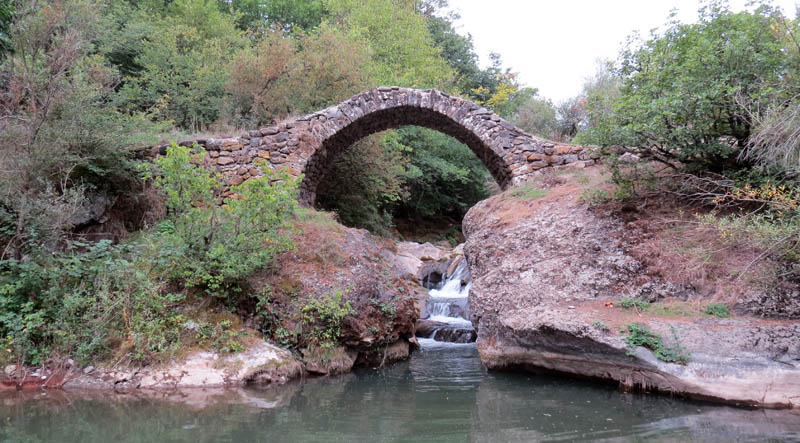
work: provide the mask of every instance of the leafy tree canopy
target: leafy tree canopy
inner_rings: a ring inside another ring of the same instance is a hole
[[[671,23],[663,34],[657,34],[644,41],[632,39],[621,55],[617,69],[621,80],[619,98],[614,101],[612,118],[599,121],[594,134],[601,144],[637,147],[646,155],[675,167],[683,165],[720,172],[725,169],[737,167],[737,154],[746,144],[753,131],[753,121],[743,111],[740,104],[744,102],[753,107],[761,107],[776,99],[776,94],[798,94],[800,82],[788,88],[779,88],[786,76],[797,70],[786,55],[784,44],[773,30],[774,21],[771,8],[761,7],[754,12],[732,13],[723,2],[713,2],[701,9],[698,24]],[[603,104],[594,102],[595,110]]]

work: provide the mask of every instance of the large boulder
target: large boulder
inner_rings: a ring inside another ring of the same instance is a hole
[[[656,276],[650,275],[642,264],[626,253],[622,222],[593,210],[579,197],[585,190],[573,174],[562,174],[559,184],[537,194],[510,190],[475,205],[462,222],[467,239],[464,247],[474,282],[469,298],[471,320],[478,330],[477,342],[482,362],[491,369],[546,371],[618,382],[623,388],[659,391],[750,406],[800,407],[800,322],[743,317],[724,319],[701,316],[661,316],[611,307],[620,297],[665,286]],[[622,330],[632,323],[640,323],[662,337],[665,343],[681,345],[689,359],[687,365],[663,362],[645,347],[629,348]],[[679,291],[667,291],[656,298],[675,295],[675,299],[702,302],[702,295],[683,288]],[[599,177],[598,168],[588,168],[580,174]]]

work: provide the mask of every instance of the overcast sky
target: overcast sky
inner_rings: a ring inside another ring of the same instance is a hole
[[[599,58],[615,59],[626,37],[637,30],[645,37],[650,30],[666,23],[670,10],[677,9],[681,22],[696,22],[700,0],[450,0],[450,5],[462,18],[456,22],[458,32],[472,35],[475,48],[484,66],[488,63],[488,53],[495,52],[501,54],[504,65],[519,73],[522,84],[539,89],[540,94],[557,102],[580,93],[584,79],[595,72],[595,61]],[[775,0],[774,4],[782,8],[784,12],[793,17],[798,0]],[[731,9],[742,10],[747,0],[730,0]]]

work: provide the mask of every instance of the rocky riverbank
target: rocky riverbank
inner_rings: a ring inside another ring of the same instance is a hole
[[[637,246],[625,234],[633,221],[592,208],[588,196],[605,184],[603,167],[578,165],[551,174],[482,202],[471,209],[463,223],[467,238],[465,249],[474,282],[469,299],[473,323],[478,327],[478,346],[483,363],[490,369],[545,371],[614,382],[626,389],[663,392],[742,405],[783,408],[800,407],[800,321],[780,315],[764,318],[742,309],[730,319],[706,315],[701,308],[720,299],[696,290],[699,285],[671,283],[667,272],[656,273],[630,253]],[[678,363],[661,361],[653,350],[628,344],[632,324],[643,326],[674,357],[679,354]],[[658,309],[620,308],[620,297],[657,302]],[[751,293],[738,294],[739,300],[723,300],[733,306],[745,306],[740,301],[753,299]],[[679,364],[685,356],[689,362]]]
[[[298,213],[296,248],[278,257],[274,265],[251,276],[247,284],[250,291],[266,295],[261,306],[238,306],[236,314],[215,308],[196,308],[203,316],[220,319],[234,325],[228,334],[239,348],[238,352],[209,348],[182,350],[173,359],[143,366],[121,362],[101,362],[83,367],[70,360],[35,368],[6,365],[0,376],[0,390],[55,388],[108,390],[234,387],[253,385],[281,384],[295,378],[346,373],[359,366],[376,367],[408,358],[409,352],[417,345],[414,328],[427,294],[417,278],[423,264],[443,259],[449,252],[429,244],[399,243],[371,235],[365,230],[347,228],[335,222],[329,214],[306,210]],[[338,323],[331,323],[327,316],[336,310],[346,313]],[[196,322],[187,321],[186,328],[196,327]]]
[[[450,311],[470,318],[475,327],[481,360],[490,369],[556,373],[616,383],[626,390],[656,391],[747,406],[798,408],[800,399],[800,326],[790,288],[779,293],[743,287],[737,279],[693,280],[699,273],[686,273],[687,266],[666,266],[677,261],[665,251],[652,255],[653,241],[676,241],[658,228],[649,210],[598,204],[590,197],[609,185],[603,167],[579,164],[548,174],[479,203],[465,216],[464,225],[467,241],[461,250],[405,242],[397,243],[337,224],[327,215],[310,211],[299,219],[303,234],[297,237],[297,249],[279,257],[274,268],[255,274],[249,283],[251,290],[270,292],[269,305],[239,314],[248,333],[241,352],[229,353],[200,348],[168,362],[144,367],[118,365],[77,366],[71,360],[50,368],[18,368],[9,364],[0,376],[0,387],[5,389],[52,388],[129,391],[198,388],[233,388],[248,385],[282,384],[298,377],[343,374],[358,366],[376,367],[406,358],[417,344],[415,335],[430,336],[440,325],[417,319],[431,315],[425,311],[426,289],[437,287],[453,276],[465,254],[472,283],[468,306],[449,306]],[[324,300],[332,293],[342,294],[338,303],[353,310],[341,322],[336,346],[319,346],[312,324],[303,316],[312,300]],[[712,304],[730,306],[735,315],[722,319],[705,311]],[[294,353],[272,344],[283,338]],[[635,333],[646,341],[633,346]],[[679,230],[684,238],[692,237],[691,231]],[[270,323],[262,323],[265,314],[269,315]]]

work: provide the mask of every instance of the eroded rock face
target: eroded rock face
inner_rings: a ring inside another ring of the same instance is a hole
[[[655,299],[698,300],[699,295],[686,288],[672,288],[647,273],[642,264],[626,254],[621,234],[622,225],[611,218],[596,215],[578,198],[580,191],[568,176],[566,183],[549,190],[545,197],[533,199],[515,196],[508,192],[481,202],[470,210],[463,222],[466,237],[465,251],[474,281],[469,299],[472,321],[478,331],[477,343],[482,361],[491,369],[517,369],[555,372],[618,382],[622,387],[666,392],[745,405],[800,408],[800,323],[744,317],[730,319],[651,316],[606,306],[620,297],[639,293]],[[619,329],[632,322],[642,323],[671,343],[673,335],[691,356],[686,366],[658,360],[651,351],[641,347],[631,350]]]
[[[252,312],[251,306],[246,313],[251,316],[248,325],[254,329],[266,331],[268,339],[310,351],[309,355],[316,355],[318,347],[329,348],[332,344],[345,349],[334,358],[311,358],[302,353],[302,358],[311,374],[335,374],[349,371],[353,366],[372,360],[371,354],[382,353],[400,340],[408,346],[408,340],[414,337],[414,324],[420,313],[419,299],[425,295],[416,275],[422,260],[415,255],[418,251],[424,259],[429,253],[440,254],[438,248],[429,249],[424,245],[397,247],[389,240],[371,235],[368,231],[341,226],[325,215],[318,213],[307,220],[298,220],[303,233],[295,238],[296,250],[279,255],[271,268],[257,272],[247,281],[252,292],[267,291],[271,294],[270,302],[261,313]],[[316,310],[344,310],[346,305],[349,311],[337,326],[325,324],[324,315]],[[322,343],[335,335],[335,343]],[[333,360],[337,363],[324,363]]]
[[[140,389],[170,389],[232,387],[251,385],[282,384],[303,374],[303,367],[289,352],[260,340],[254,340],[243,352],[231,355],[223,355],[207,351],[191,353],[184,360],[159,367],[150,367],[130,369],[94,369],[88,372],[76,371],[65,378],[63,389],[96,389],[117,390]]]

